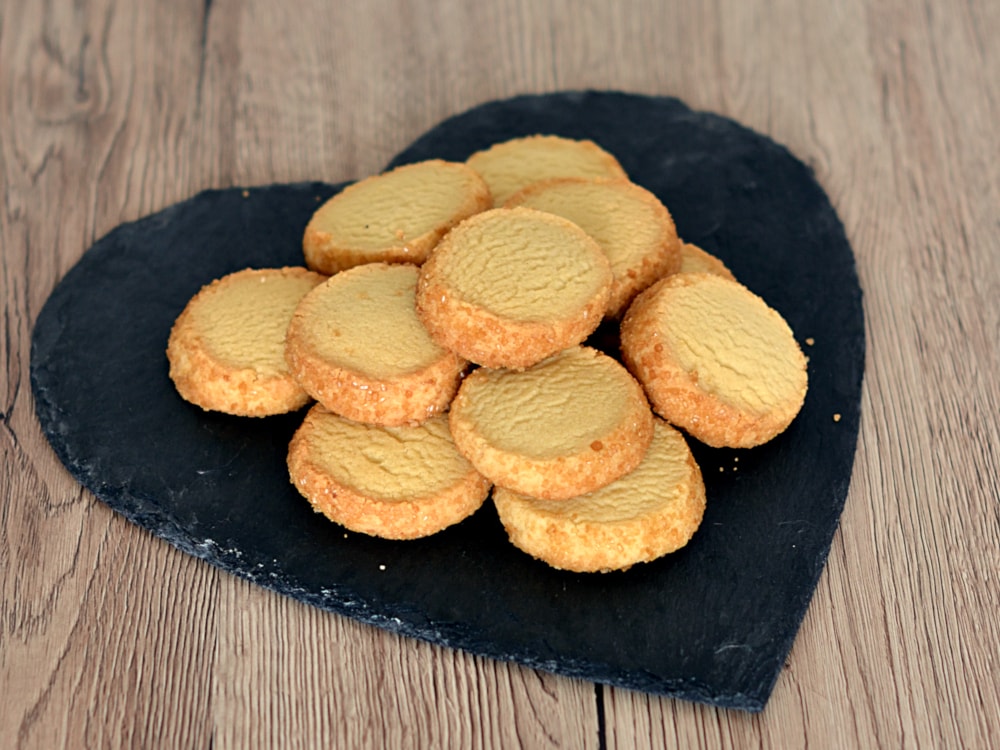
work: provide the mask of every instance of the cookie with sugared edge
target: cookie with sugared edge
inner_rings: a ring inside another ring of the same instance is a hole
[[[684,547],[700,526],[706,505],[706,494],[702,474],[682,434],[657,418],[651,444],[642,461],[634,470],[602,488],[580,496],[561,501],[543,500],[496,488],[493,494],[494,505],[512,543],[521,550],[556,568],[577,572],[606,572],[626,569],[638,563],[649,562]]]
[[[680,243],[674,222],[668,210],[654,194],[624,178],[610,179],[558,178],[534,183],[516,193],[504,204],[508,207],[524,206],[556,214],[572,221],[594,238],[608,257],[614,277],[607,316],[618,319],[637,294],[659,279],[678,270],[681,264]]]
[[[638,466],[652,439],[653,415],[638,383],[619,362],[589,347],[577,345],[523,371],[476,369],[464,380],[449,410],[450,427],[457,447],[483,475],[497,485],[520,493],[552,500],[563,500],[604,486]]]
[[[436,344],[415,315],[415,295],[418,271],[414,265],[376,263],[353,267],[336,275],[304,297],[295,310],[287,332],[285,354],[291,372],[303,389],[333,412],[357,421],[386,425],[398,425],[419,422],[444,410],[453,396],[467,363],[454,353]]]
[[[293,378],[284,358],[285,333],[294,310],[302,298],[327,278],[304,268],[286,267],[263,269],[245,269],[215,280],[201,289],[187,304],[176,320],[169,335],[166,353],[169,361],[169,375],[180,395],[186,400],[204,409],[241,416],[260,417],[294,411],[307,405],[312,400]]]
[[[330,275],[353,266],[373,262],[410,263],[419,265],[447,231],[464,218],[492,206],[492,197],[486,184],[478,174],[463,163],[429,160],[399,167],[387,172],[372,176],[350,185],[324,203],[313,215],[304,232],[303,247],[306,263],[310,268]]]
[[[291,481],[317,512],[352,531],[390,539],[412,539],[427,536],[459,522],[474,513],[488,497],[490,485],[454,447],[445,415],[431,417],[420,424],[390,427],[363,424],[338,416],[317,403],[308,413],[290,443],[287,461]]]
[[[737,280],[733,273],[720,259],[697,246],[690,243],[682,242],[680,250],[681,262],[678,273],[711,273],[733,281]]]
[[[767,442],[785,430],[801,409],[808,386],[806,360],[789,326],[778,312],[741,284],[713,274],[674,274],[641,293],[630,307],[621,325],[621,350],[624,361],[643,386],[656,413],[711,447],[747,448]]]
[[[597,243],[575,224],[561,217],[530,208],[495,208],[473,216],[457,226],[444,238],[421,269],[416,301],[418,315],[435,341],[474,363],[493,368],[523,369],[567,347],[579,344],[596,329],[606,311],[613,278],[609,262]]]
[[[591,140],[573,139],[553,135],[537,134],[501,142],[471,155],[465,162],[483,177],[492,193],[495,206],[501,206],[517,191],[536,181],[559,177],[612,178],[626,178],[627,174],[615,157]]]

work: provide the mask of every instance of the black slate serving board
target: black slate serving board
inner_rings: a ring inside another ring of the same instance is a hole
[[[393,160],[392,166],[431,157],[459,160],[495,141],[537,132],[592,139],[617,156],[633,180],[657,194],[671,210],[682,237],[721,257],[744,283],[786,316],[809,358],[810,389],[803,410],[786,434],[752,451],[714,450],[692,443],[706,479],[708,506],[703,525],[686,549],[623,573],[584,575],[555,571],[511,547],[490,505],[463,523],[428,539],[394,543],[347,532],[315,514],[287,481],[285,448],[302,414],[254,420],[204,413],[179,399],[168,377],[164,349],[172,321],[203,283],[244,267],[301,265],[301,233],[314,208],[343,186],[314,183],[209,191],[109,233],[95,244],[56,287],[37,320],[32,341],[31,374],[38,418],[57,455],[77,480],[113,509],[172,544],[237,575],[310,604],[431,642],[566,675],[722,706],[757,711],[765,706],[822,571],[848,489],[857,437],[865,344],[861,295],[851,250],[837,215],[809,169],[782,146],[725,118],[691,110],[675,99],[606,92],[572,92],[491,102],[441,123]],[[613,350],[613,331],[597,343]]]

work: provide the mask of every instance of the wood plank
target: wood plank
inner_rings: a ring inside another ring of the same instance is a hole
[[[1000,395],[1000,245],[996,207],[1000,204],[999,77],[1000,6],[988,0],[866,3],[780,0],[618,4],[573,0],[414,4],[393,0],[333,3],[307,0],[289,9],[262,1],[7,2],[0,3],[0,482],[0,745],[5,747],[273,745],[432,746],[987,746],[1000,732],[998,685],[1000,529],[998,467]],[[28,374],[31,325],[50,290],[95,239],[114,227],[209,187],[316,179],[340,182],[378,172],[398,150],[442,118],[489,99],[521,93],[592,87],[674,95],[770,134],[813,167],[844,221],[858,257],[870,335],[861,437],[852,488],[826,571],[770,704],[760,716],[735,713],[559,678],[394,636],[266,592],[191,559],[115,516],[74,483],[48,448],[34,418]]]
[[[217,706],[213,739],[216,747],[316,747],[482,747],[487,746],[594,747],[598,744],[593,685],[557,677],[408,639],[280,597],[235,579],[222,588],[219,637],[212,703]]]

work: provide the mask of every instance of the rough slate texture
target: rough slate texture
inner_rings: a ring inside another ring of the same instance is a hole
[[[821,573],[848,489],[857,436],[864,354],[863,312],[853,257],[838,218],[808,168],[775,143],[724,118],[692,111],[676,100],[596,92],[522,97],[486,105],[442,123],[396,159],[394,165],[434,156],[458,160],[493,142],[536,131],[592,139],[616,155],[634,180],[656,193],[672,211],[682,237],[720,256],[742,281],[785,315],[809,357],[810,389],[802,413],[785,434],[766,446],[742,452],[693,446],[706,478],[709,503],[703,526],[688,547],[662,560],[618,574],[582,575],[554,571],[511,547],[490,505],[460,525],[426,540],[393,543],[347,533],[313,513],[288,482],[284,451],[301,415],[252,420],[203,413],[179,399],[168,378],[164,349],[172,321],[202,284],[238,268],[301,264],[301,232],[315,207],[339,188],[319,183],[212,191],[115,230],[95,244],[57,287],[37,320],[32,343],[32,383],[40,422],[59,458],[82,484],[112,508],[186,552],[297,599],[411,636],[559,673],[726,707],[760,711],[767,701]]]

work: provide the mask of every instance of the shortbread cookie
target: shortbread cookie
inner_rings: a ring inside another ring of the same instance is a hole
[[[416,426],[384,427],[359,423],[337,416],[318,403],[309,412],[294,436],[289,447],[288,464],[291,481],[316,510],[351,531],[392,539],[412,539],[433,534],[468,517],[482,505],[491,486],[454,447],[445,415],[435,416]]]
[[[706,505],[705,488],[701,472],[683,436],[661,420],[656,420],[652,442],[643,460],[637,468],[603,488],[563,501],[541,500],[498,488],[493,493],[495,507],[512,543],[518,548],[556,568],[579,572],[604,572],[627,569],[637,563],[648,562],[675,551],[687,544],[701,523]]]
[[[607,316],[618,318],[635,296],[661,277],[675,272],[681,267],[680,243],[673,220],[668,210],[653,193],[625,179],[558,178],[535,183],[515,193],[506,203],[507,207],[520,205],[556,214],[572,221],[596,240],[608,257],[614,276]]]
[[[681,262],[678,273],[711,273],[736,282],[735,277],[727,266],[718,258],[695,245],[686,242],[681,244]]]
[[[170,377],[184,399],[205,409],[241,416],[262,417],[296,410],[308,404],[311,398],[294,380],[284,359],[285,333],[294,310],[302,298],[327,277],[303,268],[247,269],[228,275],[205,286],[189,302],[175,322],[170,334],[167,349]]]
[[[502,142],[472,155],[466,163],[485,179],[493,196],[494,205],[501,206],[517,191],[534,182],[555,177],[624,178],[628,176],[615,157],[590,140],[575,140],[552,135],[534,135]]]
[[[606,310],[613,278],[609,263],[597,243],[575,224],[558,216],[526,208],[498,208],[481,213],[461,223],[445,237],[421,269],[417,297],[417,313],[435,341],[472,362],[494,368],[524,368],[583,340],[597,328]]]
[[[404,166],[367,178],[347,187],[320,207],[307,225],[303,240],[303,248],[307,265],[313,269],[329,274],[368,262],[414,263],[419,265],[447,231],[461,220],[493,205],[488,186],[474,170],[462,163],[429,160]]]
[[[639,385],[619,362],[589,347],[573,347],[524,371],[477,369],[465,379],[450,409],[450,426],[458,449],[493,483],[523,494],[554,500],[566,499],[602,487],[638,466],[652,439],[653,415]]]
[[[466,364],[459,356],[433,342],[416,315],[414,297],[419,269],[410,264],[366,264],[341,272],[303,298],[293,315],[287,336],[286,357],[293,375],[303,388],[330,410],[356,421],[386,425],[400,425],[423,420],[445,409],[456,390]]]
[[[678,274],[662,280],[638,296],[626,315],[621,326],[621,349],[625,363],[643,385],[655,410],[669,422],[680,427],[699,440],[714,447],[751,447],[768,441],[786,429],[802,407],[807,388],[806,360],[791,330],[780,314],[742,285],[713,274]]]

